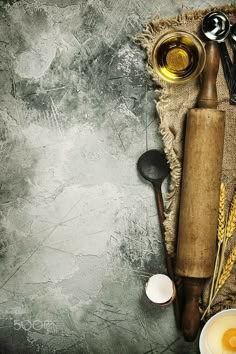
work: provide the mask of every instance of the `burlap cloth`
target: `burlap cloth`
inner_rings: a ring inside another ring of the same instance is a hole
[[[188,109],[196,106],[196,101],[199,91],[199,80],[183,85],[172,85],[165,82],[155,75],[152,69],[152,62],[151,55],[153,47],[158,37],[171,29],[180,29],[197,34],[205,42],[200,27],[202,19],[205,14],[214,9],[223,10],[234,23],[236,19],[236,6],[228,6],[216,7],[198,11],[183,13],[175,18],[164,19],[156,18],[146,25],[144,31],[135,38],[147,52],[148,60],[147,67],[154,80],[158,83],[157,90],[161,90],[161,96],[160,100],[157,104],[157,108],[160,118],[160,131],[162,135],[164,144],[164,149],[171,168],[171,177],[169,197],[168,199],[165,226],[165,237],[168,251],[174,258],[176,246],[177,226],[180,191],[181,173],[183,149],[183,128],[186,115]],[[236,185],[236,106],[229,106],[229,95],[223,74],[221,63],[217,79],[218,101],[218,109],[226,111],[226,124],[223,161],[222,180],[225,184],[227,196],[226,205],[226,214],[228,211]],[[236,263],[230,277],[215,299],[209,317],[222,309],[236,307]],[[201,306],[203,310],[206,306],[209,292],[210,279],[204,290]],[[228,246],[226,257],[236,243],[236,234],[234,234]]]

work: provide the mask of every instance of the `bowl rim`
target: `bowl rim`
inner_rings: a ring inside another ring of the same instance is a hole
[[[199,346],[200,354],[212,354],[207,352],[206,351],[206,347],[205,342],[202,342],[205,340],[206,332],[210,325],[218,318],[223,317],[228,313],[233,313],[236,317],[236,309],[226,309],[219,312],[214,315],[207,321],[202,330],[200,335],[199,342]]]
[[[157,73],[158,76],[166,82],[174,84],[184,84],[197,78],[200,74],[204,68],[206,60],[206,54],[204,45],[201,39],[195,34],[194,33],[183,30],[179,30],[171,29],[173,30],[169,30],[158,37],[154,44],[151,52],[152,66],[153,71]],[[157,46],[161,44],[165,39],[165,38],[170,36],[172,33],[173,35],[180,34],[184,35],[183,34],[191,38],[192,38],[194,43],[201,48],[202,52],[202,64],[199,70],[195,70],[192,74],[183,79],[175,80],[176,81],[167,78],[166,76],[162,74],[158,68],[157,68],[155,55]]]

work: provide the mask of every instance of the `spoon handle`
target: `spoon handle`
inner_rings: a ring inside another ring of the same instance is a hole
[[[161,186],[155,186],[155,190],[156,200],[158,212],[161,228],[163,228],[163,224],[165,219],[164,210],[164,204],[161,190]],[[163,229],[162,231],[164,231]]]
[[[231,77],[231,85],[230,100],[230,104],[232,105],[236,105],[236,64],[234,64],[233,66],[232,64]]]
[[[165,256],[167,269],[168,274],[171,280],[175,283],[176,287],[176,296],[173,303],[174,307],[175,318],[177,327],[180,328],[181,323],[180,310],[179,291],[178,287],[175,281],[175,276],[172,257],[169,255],[166,246],[164,234],[164,222],[165,218],[164,211],[164,206],[162,194],[161,189],[161,185],[157,184],[159,185],[154,184],[154,188],[155,192],[157,207],[159,217],[160,225],[161,232]]]
[[[232,62],[227,49],[225,42],[220,42],[222,43],[218,43],[220,51],[220,53],[221,61],[225,78],[229,90],[229,92],[231,88],[232,76],[231,69],[232,71]]]
[[[233,64],[236,64],[236,39],[234,39],[235,34],[234,36],[232,33],[230,33],[228,38],[229,38],[230,43],[233,51]]]

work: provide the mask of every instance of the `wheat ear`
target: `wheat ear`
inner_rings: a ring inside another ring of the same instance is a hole
[[[220,190],[219,210],[218,219],[218,223],[217,240],[218,238],[217,252],[212,280],[209,298],[207,303],[210,303],[212,299],[213,293],[215,287],[217,272],[219,265],[219,259],[221,248],[225,235],[225,187],[223,183],[221,183]]]
[[[225,234],[223,238],[222,250],[221,255],[220,264],[219,266],[217,279],[215,284],[217,288],[222,271],[224,259],[224,256],[227,244],[233,233],[236,227],[236,193],[235,193],[232,201],[228,217],[226,227]]]
[[[203,319],[205,315],[209,310],[211,306],[211,305],[219,291],[223,286],[229,277],[231,273],[233,267],[236,261],[236,246],[235,246],[230,254],[230,255],[228,258],[222,273],[219,279],[219,281],[216,289],[210,303],[208,305],[201,318],[202,319]]]
[[[234,231],[236,227],[236,194],[235,192],[231,206],[229,215],[226,228],[226,238],[227,240],[232,236]]]

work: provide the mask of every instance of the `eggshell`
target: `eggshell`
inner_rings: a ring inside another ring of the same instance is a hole
[[[163,274],[156,274],[149,278],[149,279],[146,285],[146,294],[147,296],[152,302],[160,304],[169,303],[175,293],[175,288],[173,283],[171,279],[167,276]]]

